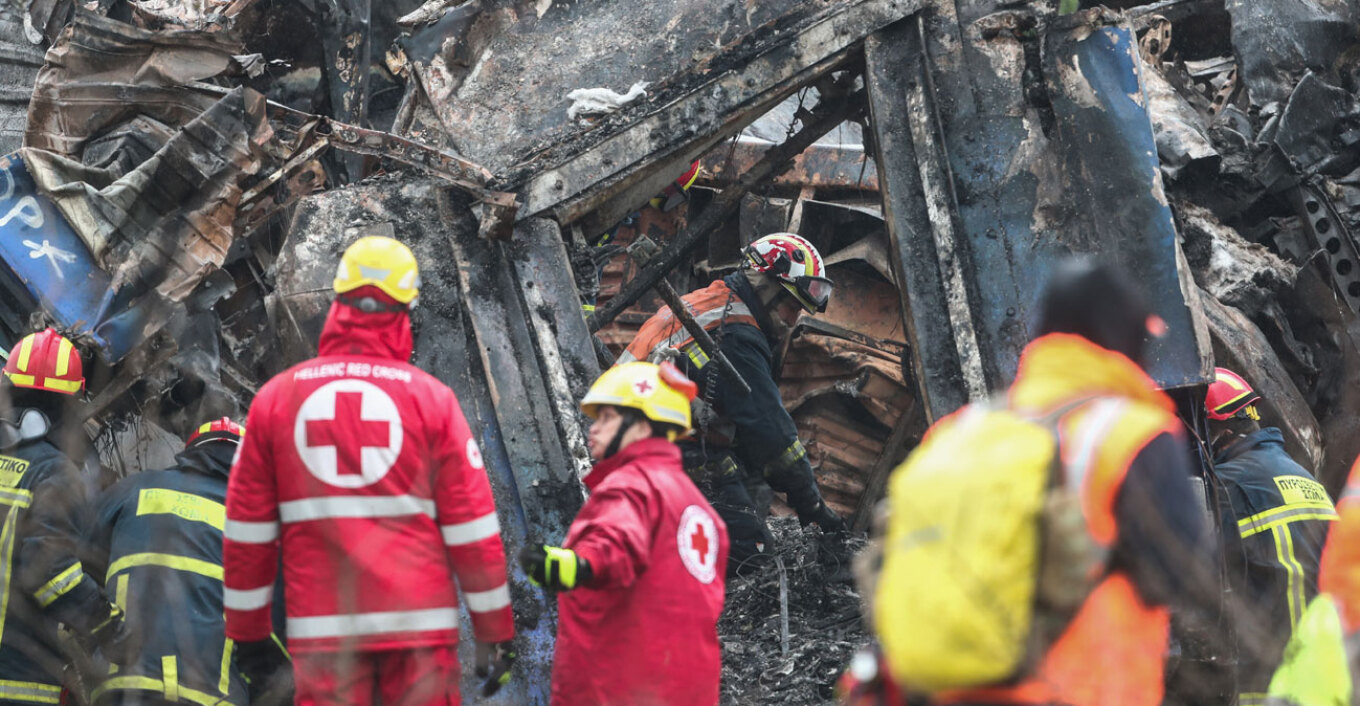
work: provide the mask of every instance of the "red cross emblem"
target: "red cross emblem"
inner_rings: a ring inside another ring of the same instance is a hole
[[[400,454],[404,436],[401,416],[394,401],[383,389],[368,381],[357,379],[340,379],[325,384],[311,393],[298,409],[293,434],[296,450],[308,471],[319,480],[336,487],[353,488],[368,486],[381,480],[391,469]]]
[[[362,418],[363,392],[337,392],[335,396],[335,415],[332,419],[306,421],[307,447],[331,446],[336,448],[336,470],[339,475],[362,476],[361,450],[365,447],[388,447],[389,423],[385,421],[370,421]]]
[[[632,384],[637,394],[641,396],[647,396],[655,387],[651,381],[647,379],[641,379]]]
[[[707,555],[709,547],[709,542],[703,526],[696,524],[695,528],[691,536],[691,547],[702,557]]]
[[[703,584],[708,584],[716,579],[719,550],[721,537],[711,511],[702,506],[696,504],[687,506],[682,513],[678,524],[677,547],[680,558],[687,571]]]

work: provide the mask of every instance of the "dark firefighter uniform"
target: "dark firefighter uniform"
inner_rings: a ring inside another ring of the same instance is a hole
[[[686,467],[729,528],[731,540],[729,570],[739,567],[751,557],[767,551],[771,539],[745,485],[745,476],[763,478],[774,490],[785,493],[788,503],[805,523],[818,520],[825,507],[796,425],[785,408],[774,375],[774,344],[764,332],[775,330],[744,272],[737,272],[683,297],[701,326],[713,332],[725,355],[752,390],[748,396],[720,379],[709,381],[708,375],[722,375],[683,328],[663,325],[670,320],[670,309],[663,309],[645,325],[617,363],[646,358],[662,345],[679,349],[683,355],[675,362],[695,381],[718,417],[707,428],[706,457],[699,442],[681,442]]]
[[[0,625],[0,704],[60,703],[65,660],[58,646],[56,627],[61,622],[82,636],[106,629],[106,622],[121,619],[77,558],[78,518],[87,516],[86,486],[76,466],[46,438],[46,419],[35,410],[17,410],[17,419],[0,422],[0,530],[0,603],[4,621]],[[43,435],[32,436],[40,417]]]
[[[236,663],[232,641],[225,637],[222,554],[228,474],[238,443],[222,439],[197,443],[197,437],[177,457],[176,468],[139,472],[108,488],[98,504],[88,546],[90,568],[104,572],[106,588],[124,610],[128,624],[142,646],[139,654],[95,689],[94,703],[106,705],[136,698],[138,703],[248,704],[247,685]]]
[[[1319,564],[1329,525],[1338,517],[1323,486],[1286,454],[1279,429],[1264,427],[1216,454],[1213,471],[1225,487],[1221,508],[1229,582],[1241,599],[1246,613],[1237,620],[1238,668],[1239,706],[1264,703],[1266,688],[1292,632],[1317,592]]]

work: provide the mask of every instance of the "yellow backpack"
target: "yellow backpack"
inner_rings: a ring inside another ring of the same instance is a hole
[[[912,691],[929,692],[1003,684],[1024,676],[1061,632],[1093,587],[1105,558],[1087,532],[1077,493],[1066,488],[1054,428],[1060,416],[1089,400],[1083,400],[1039,420],[1028,419],[995,402],[971,406],[938,423],[891,476],[888,492],[890,514],[882,549],[882,567],[874,594],[873,622],[891,672],[899,684]]]

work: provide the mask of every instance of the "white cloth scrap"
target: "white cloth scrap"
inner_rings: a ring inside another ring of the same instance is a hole
[[[568,93],[566,97],[573,102],[568,109],[568,120],[574,120],[583,115],[602,115],[612,113],[645,95],[648,82],[640,81],[631,86],[627,93],[620,94],[608,88],[588,88],[576,89]]]

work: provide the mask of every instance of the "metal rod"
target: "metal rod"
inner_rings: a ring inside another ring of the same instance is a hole
[[[775,559],[779,574],[780,629],[780,637],[781,655],[787,655],[790,644],[790,638],[788,598],[788,585],[786,571],[782,557],[776,555]]]
[[[795,157],[837,126],[851,118],[864,108],[864,90],[860,89],[847,97],[823,96],[810,121],[797,133],[781,144],[771,149],[736,182],[721,192],[675,240],[669,249],[646,266],[612,298],[597,309],[587,323],[592,334],[610,323],[685,259],[696,246],[731,216],[739,206],[743,197],[755,187],[786,171]]]

